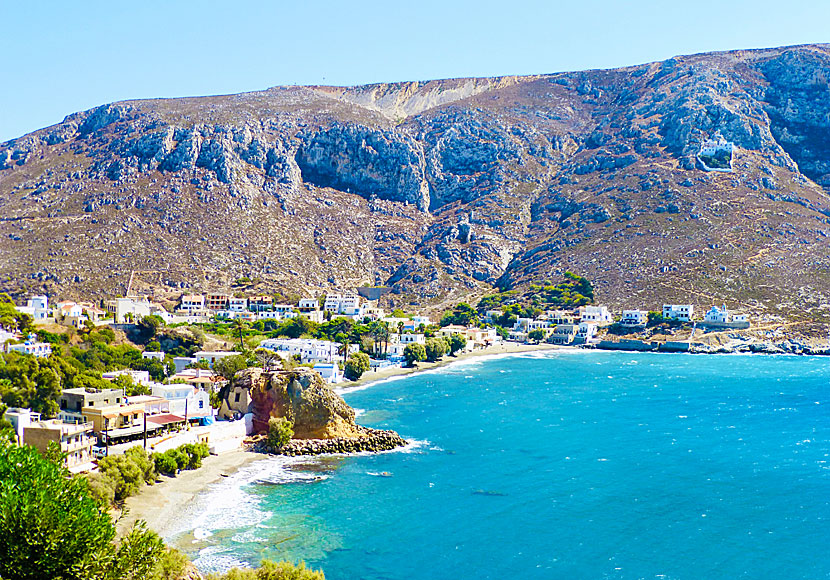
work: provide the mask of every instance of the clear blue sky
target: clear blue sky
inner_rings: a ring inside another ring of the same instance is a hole
[[[823,0],[724,0],[691,2],[610,0],[462,2],[448,0],[380,1],[347,0],[199,1],[41,1],[0,0],[0,45],[3,57],[0,67],[0,142],[60,121],[69,113],[122,99],[235,93],[288,84],[325,84],[348,85],[385,81],[538,73],[623,66],[665,59],[678,54],[830,41],[830,2]]]

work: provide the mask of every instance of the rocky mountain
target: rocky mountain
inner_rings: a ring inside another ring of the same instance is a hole
[[[598,301],[615,306],[657,306],[664,301],[741,305],[757,313],[823,318],[830,289],[830,44],[704,54],[618,69],[482,79],[461,79],[348,87],[281,87],[241,95],[118,102],[69,116],[61,123],[0,145],[0,289],[17,294],[40,291],[62,296],[125,293],[132,272],[159,295],[194,289],[226,289],[238,277],[254,279],[256,289],[311,293],[366,284],[391,284],[390,303],[436,309],[492,291],[495,286],[520,288],[572,270],[593,280]],[[731,172],[705,172],[697,158],[702,142],[717,132],[735,144]]]

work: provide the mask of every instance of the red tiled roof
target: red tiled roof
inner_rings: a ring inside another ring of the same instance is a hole
[[[182,416],[171,414],[162,414],[158,415],[150,415],[146,416],[147,423],[154,423],[160,425],[165,425],[180,422],[184,422],[185,418]]]

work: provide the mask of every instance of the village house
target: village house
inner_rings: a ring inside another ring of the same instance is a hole
[[[165,358],[165,353],[160,351],[142,351],[142,359],[150,359],[157,360],[163,363]]]
[[[577,331],[574,340],[574,344],[589,344],[595,339],[597,332],[597,325],[590,322],[580,322],[577,327]]]
[[[212,311],[228,310],[229,301],[230,297],[226,294],[220,293],[207,293],[205,297],[205,309]]]
[[[229,297],[228,300],[227,310],[231,312],[245,312],[248,308],[248,302],[247,298],[243,297]]]
[[[122,370],[102,372],[102,378],[106,380],[112,381],[121,376],[129,377],[134,383],[148,386],[153,384],[148,371],[144,371],[128,369],[122,369]]]
[[[606,326],[613,323],[613,318],[606,306],[584,306],[579,308],[580,318],[580,322],[594,323],[598,326]]]
[[[549,338],[549,341],[554,344],[561,345],[567,345],[573,343],[578,331],[578,325],[574,324],[559,324],[554,329]]]
[[[341,347],[339,343],[329,341],[312,339],[289,339],[276,338],[264,340],[259,347],[279,353],[283,358],[290,358],[294,356],[299,356],[302,363],[315,362],[335,362],[344,360],[343,356],[339,354]],[[358,345],[349,345],[348,355],[350,355],[359,351]]]
[[[553,325],[564,324],[574,324],[577,318],[572,311],[562,310],[550,310],[545,312],[545,316]]]
[[[38,342],[31,337],[34,335],[30,335],[30,337],[23,343],[7,345],[7,352],[17,352],[17,353],[30,355],[39,358],[44,358],[49,357],[52,353],[52,349],[50,343]]]
[[[26,306],[16,306],[16,310],[22,313],[28,314],[33,317],[35,321],[42,321],[49,317],[48,298],[44,295],[34,295],[27,300]]]
[[[135,322],[153,313],[150,302],[146,299],[130,298],[118,298],[104,302],[108,313],[112,315],[115,323],[122,324],[130,321]]]
[[[86,422],[91,422],[93,426],[93,431],[100,441],[111,444],[115,441],[123,440],[140,435],[145,431],[145,408],[142,403],[129,404],[125,403],[99,407],[83,407],[81,412]],[[149,433],[160,428],[155,424],[147,424],[146,429]]]
[[[209,393],[203,389],[190,384],[173,383],[167,385],[155,384],[152,389],[153,395],[169,402],[169,412],[178,415],[186,417],[188,421],[201,419],[213,416]]]
[[[315,363],[314,370],[319,373],[326,382],[330,384],[337,384],[343,380],[343,376],[338,364],[334,363]]]
[[[634,328],[639,327],[645,327],[648,322],[648,311],[644,310],[623,310],[620,322],[622,326]]]
[[[3,417],[10,422],[14,431],[19,444],[23,444],[24,428],[41,420],[41,414],[26,408],[7,408]]]
[[[58,418],[66,422],[76,422],[84,420],[82,412],[83,408],[90,407],[103,407],[120,404],[124,401],[124,390],[119,388],[108,389],[104,389],[94,392],[88,392],[84,387],[76,388],[64,389],[61,394],[58,401],[60,412],[59,410]]]
[[[191,294],[181,296],[180,310],[191,313],[197,312],[201,312],[205,310],[205,297],[200,294]]]
[[[216,360],[227,357],[240,355],[241,353],[234,351],[199,351],[193,354],[193,356],[197,362],[206,362],[211,369],[212,369]]]
[[[94,467],[92,449],[96,442],[93,432],[93,424],[88,422],[74,423],[65,423],[59,420],[50,420],[48,421],[37,421],[25,426],[22,440],[25,445],[30,445],[42,452],[46,452],[50,443],[56,443],[61,451],[65,456],[64,463],[71,473],[78,473],[88,471]]]
[[[273,297],[265,295],[262,295],[249,298],[248,303],[248,309],[252,312],[259,312],[270,311],[272,307],[273,303]]]
[[[749,316],[743,313],[739,314],[730,312],[724,304],[722,307],[712,306],[711,309],[704,314],[704,325],[719,326],[726,326],[736,328],[749,328]]]
[[[663,304],[662,314],[663,318],[686,322],[691,321],[694,315],[694,306],[689,304]]]
[[[334,316],[342,316],[356,318],[362,317],[363,313],[361,305],[362,298],[358,294],[347,292],[349,293],[327,295],[325,299],[323,310],[329,312]]]

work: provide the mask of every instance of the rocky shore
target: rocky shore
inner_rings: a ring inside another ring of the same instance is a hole
[[[757,353],[762,354],[784,354],[807,355],[830,355],[830,345],[826,344],[820,345],[805,343],[791,339],[778,342],[751,342],[735,341],[720,345],[709,345],[692,343],[689,352],[703,354]]]
[[[360,437],[340,437],[329,439],[293,439],[274,453],[278,455],[295,456],[308,455],[337,454],[386,451],[404,446],[408,443],[394,431],[389,431],[366,428],[365,436]],[[264,445],[260,445],[261,451],[267,452]]]

